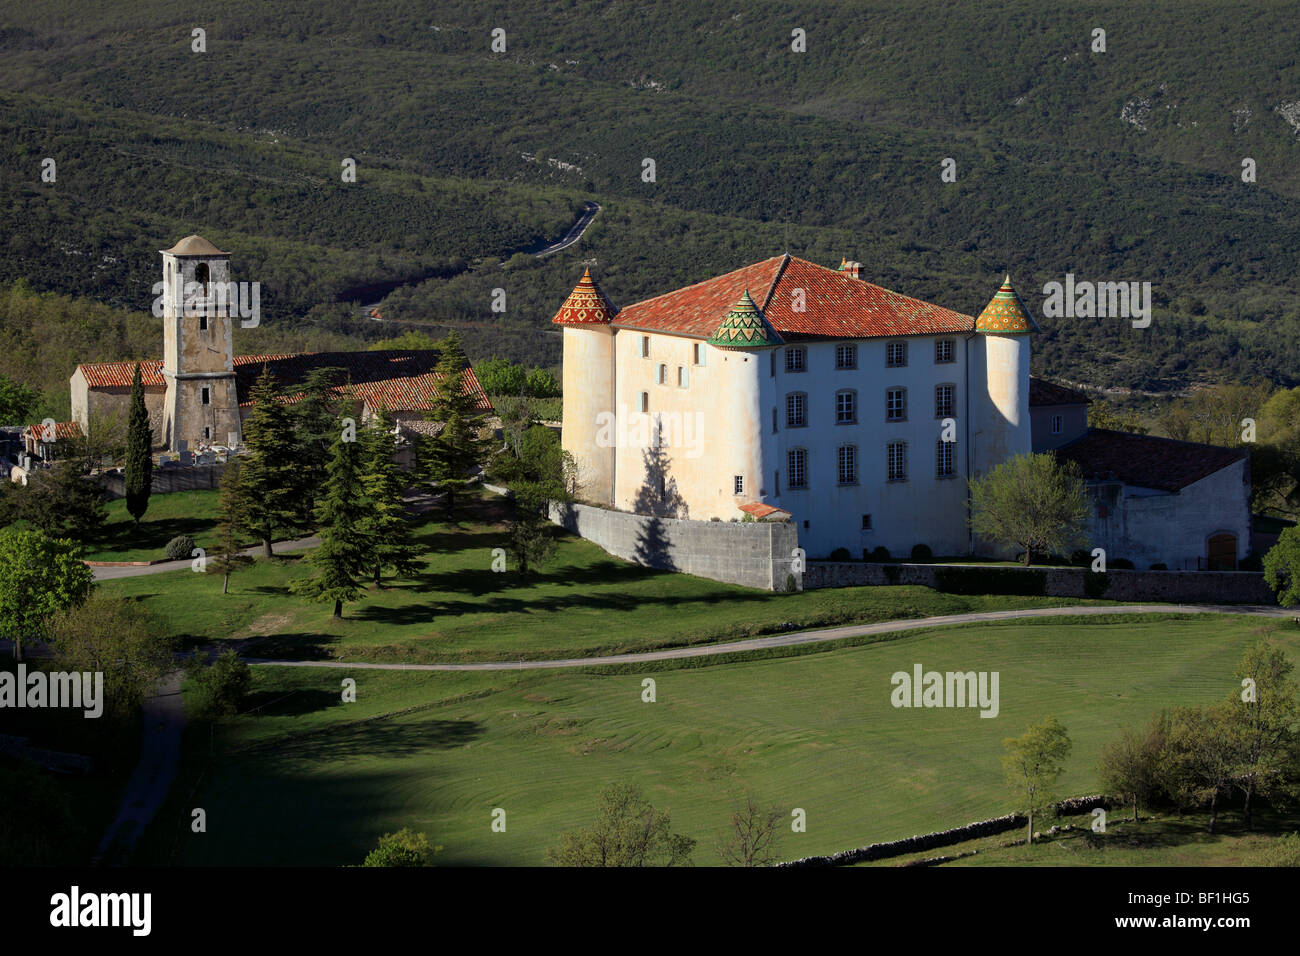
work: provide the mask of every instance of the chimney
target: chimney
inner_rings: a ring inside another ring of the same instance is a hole
[[[845,263],[843,270],[850,278],[857,279],[861,279],[861,262],[857,261],[853,261]]]

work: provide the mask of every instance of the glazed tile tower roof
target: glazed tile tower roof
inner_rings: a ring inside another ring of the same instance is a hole
[[[707,340],[708,345],[730,349],[758,349],[782,345],[783,341],[767,321],[746,289],[742,296],[715,331]]]
[[[1012,285],[1008,274],[998,291],[976,320],[975,327],[976,331],[992,333],[1028,333],[1039,329]]]
[[[972,332],[975,320],[970,316],[897,293],[842,272],[784,254],[663,295],[625,306],[613,321],[614,328],[668,333],[709,340],[746,290],[750,290],[755,304],[782,340],[829,338],[856,338]]]
[[[343,370],[342,383],[335,390],[341,393],[349,382],[354,394],[372,408],[384,407],[390,411],[427,410],[433,406],[441,379],[436,370],[440,354],[437,350],[390,350],[365,352],[333,352],[234,356],[233,363],[240,406],[250,405],[249,393],[265,364],[283,389],[302,381],[313,368],[338,368]],[[85,364],[78,366],[90,388],[130,388],[135,362]],[[142,383],[145,388],[165,389],[161,360],[140,361]],[[478,397],[478,409],[489,412],[493,407],[470,367],[464,377],[466,391]],[[289,395],[289,402],[296,401],[298,396]]]
[[[618,311],[610,302],[591,277],[588,268],[578,284],[570,294],[553,319],[553,323],[565,325],[609,325]]]

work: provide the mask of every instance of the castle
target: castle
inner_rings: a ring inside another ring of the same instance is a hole
[[[1248,474],[1242,453],[1188,443],[1088,429],[1084,396],[1030,377],[1031,341],[1039,328],[1008,278],[975,318],[891,291],[864,280],[857,261],[832,269],[786,254],[617,310],[587,272],[551,321],[563,330],[563,445],[578,464],[584,495],[592,503],[632,513],[705,520],[793,520],[802,547],[814,558],[843,549],[857,559],[881,547],[902,558],[922,543],[938,556],[989,552],[968,531],[967,481],[1017,454],[1049,449],[1079,462],[1094,500],[1089,529],[1095,544],[1176,568],[1203,566],[1210,557],[1233,568],[1249,544]],[[1151,537],[1138,512],[1159,514],[1170,531]],[[1126,478],[1123,457],[1160,462]],[[1180,482],[1158,481],[1151,473],[1176,467]],[[1108,450],[1122,439],[1126,450],[1118,456]]]

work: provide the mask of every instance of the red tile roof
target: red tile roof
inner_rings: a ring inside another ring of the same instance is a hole
[[[786,340],[817,337],[854,338],[970,332],[974,330],[974,317],[912,298],[799,258],[784,254],[688,287],[624,307],[614,318],[613,327],[672,333],[707,339],[718,327],[747,288],[770,323]],[[802,290],[803,311],[795,311],[795,290]]]
[[[779,520],[784,520],[792,515],[790,511],[763,503],[748,503],[738,506],[740,510],[750,514],[759,519],[764,519],[773,515],[781,515],[785,517]]]
[[[1085,435],[1053,452],[1059,459],[1077,462],[1085,479],[1096,481],[1117,480],[1133,486],[1176,492],[1246,457],[1244,450],[1174,440],[1147,435],[1092,428]]]
[[[429,409],[438,393],[437,385],[442,379],[435,371],[440,354],[437,350],[391,350],[387,351],[307,353],[235,356],[233,360],[240,406],[250,405],[248,395],[263,366],[267,366],[281,386],[287,388],[302,381],[312,369],[333,367],[344,369],[343,383],[350,382],[354,392],[373,409],[382,405],[390,411]],[[129,387],[136,362],[84,364],[79,366],[90,387]],[[165,387],[160,360],[141,361],[142,383],[147,387]],[[491,412],[492,406],[471,367],[465,377],[466,391],[477,396],[479,409]]]
[[[1086,404],[1091,403],[1091,399],[1081,392],[1049,381],[1030,376],[1029,406],[1036,406]]]
[[[81,435],[80,425],[76,421],[56,423],[54,441],[60,441],[75,438]],[[33,435],[39,440],[44,440],[44,423],[36,423],[26,427],[25,434]]]

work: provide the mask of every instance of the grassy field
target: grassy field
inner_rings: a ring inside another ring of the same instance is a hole
[[[411,537],[426,550],[424,569],[413,577],[396,580],[345,609],[343,620],[332,619],[332,605],[315,604],[288,592],[289,582],[305,573],[300,553],[264,561],[232,577],[230,594],[221,595],[221,577],[184,570],[102,583],[109,593],[143,600],[155,611],[171,634],[187,640],[259,639],[243,651],[250,656],[410,662],[539,659],[640,650],[741,638],[764,632],[998,609],[1107,603],[1059,598],[947,595],[922,587],[865,587],[782,594],[754,590],[685,575],[651,570],[613,558],[591,543],[563,534],[555,558],[537,575],[524,581],[512,570],[492,572],[492,550],[508,544],[488,498],[474,501],[476,519],[457,526],[432,518],[413,528]]]
[[[190,738],[186,770],[146,844],[152,861],[197,864],[345,864],[359,862],[380,834],[408,825],[429,834],[447,864],[540,864],[563,830],[590,822],[600,788],[615,781],[637,782],[656,806],[671,811],[675,829],[697,838],[696,864],[717,863],[714,847],[732,808],[750,791],[761,801],[807,811],[807,834],[784,834],[779,850],[786,857],[825,853],[970,822],[1008,811],[1000,761],[1003,740],[1050,712],[1062,720],[1075,743],[1061,787],[1068,795],[1095,792],[1098,749],[1123,727],[1142,723],[1157,707],[1213,701],[1237,686],[1231,674],[1244,646],[1268,634],[1300,657],[1300,632],[1289,622],[1207,617],[1098,623],[1079,618],[934,630],[817,654],[655,672],[657,702],[642,703],[642,675],[574,672],[445,673],[258,667],[252,710],[219,733],[212,758],[206,736]],[[893,709],[890,676],[917,663],[928,669],[1000,672],[1000,715],[986,720],[970,709]],[[1183,842],[1170,840],[1171,851],[1140,855],[1144,862],[1191,862]],[[180,824],[195,805],[208,810],[209,833],[193,834]],[[340,681],[357,679],[357,703],[340,703]],[[507,832],[491,833],[490,814],[495,807],[507,810]]]
[[[146,561],[164,558],[166,544],[177,535],[187,534],[193,537],[200,548],[212,548],[215,544],[215,526],[219,491],[214,489],[151,495],[145,517],[138,526],[127,512],[125,500],[121,499],[107,503],[109,518],[95,538],[85,543],[85,559],[98,561]]]

